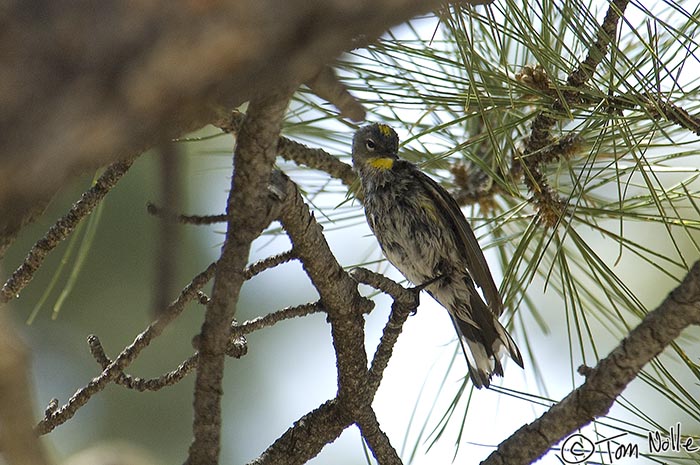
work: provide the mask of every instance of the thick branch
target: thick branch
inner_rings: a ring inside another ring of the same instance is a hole
[[[371,42],[392,26],[442,5],[440,0],[357,0],[349,3],[299,0],[242,0],[222,2],[180,0],[127,3],[117,0],[84,0],[26,1],[10,0],[3,5],[3,46],[13,52],[4,54],[0,82],[0,151],[4,155],[0,171],[0,237],[4,226],[16,230],[28,209],[53,195],[66,180],[80,172],[144,151],[148,147],[202,127],[215,119],[213,107],[235,107],[250,99],[254,93],[265,94],[282,82],[303,82],[317,74],[323,65],[354,47],[353,38],[360,36]]]
[[[328,313],[337,357],[339,395],[300,419],[251,464],[259,465],[302,464],[316,456],[325,445],[335,440],[343,431],[355,421],[357,413],[371,404],[371,399],[366,394],[367,360],[364,346],[363,313],[372,309],[372,303],[358,294],[356,284],[337,262],[324,238],[320,225],[316,222],[293,182],[279,171],[274,171],[272,178],[273,189],[282,194],[283,203],[279,219],[292,242],[294,251],[321,296],[319,305]]]
[[[362,435],[377,461],[381,465],[402,465],[402,462],[396,451],[390,442],[388,437],[381,429],[375,413],[369,405],[358,415],[357,424],[361,431]]]
[[[585,382],[534,422],[521,428],[499,446],[482,464],[487,465],[526,465],[539,458],[564,437],[587,424],[594,419],[607,413],[617,398],[647,363],[657,356],[689,326],[700,324],[700,262],[696,262],[681,284],[672,292],[658,308],[648,314],[642,322],[605,358],[593,369],[589,371]]]
[[[34,415],[31,396],[34,391],[29,373],[31,365],[26,347],[18,336],[17,331],[12,324],[7,309],[0,309],[0,452],[0,456],[4,457],[8,464],[43,465],[49,463],[40,444],[33,430],[32,419]]]
[[[230,327],[241,287],[246,279],[245,271],[251,244],[270,223],[272,211],[264,212],[271,207],[268,191],[270,175],[276,156],[276,148],[283,116],[288,104],[290,92],[286,91],[257,98],[251,102],[237,142],[234,158],[234,172],[227,208],[228,227],[220,259],[218,263],[211,299],[202,325],[194,400],[193,442],[190,447],[187,465],[217,464],[220,447],[221,421],[220,403],[225,355],[230,333]]]
[[[295,185],[279,172],[275,181],[286,194],[285,204],[281,212],[280,219],[292,242],[294,250],[301,261],[307,273],[320,295],[322,304],[328,313],[336,353],[338,374],[339,398],[353,405],[360,405],[367,400],[360,394],[365,391],[363,386],[367,373],[367,357],[364,345],[364,324],[363,313],[372,308],[371,302],[360,296],[356,283],[338,263],[323,237],[321,226],[314,220]]]
[[[337,398],[323,404],[315,410],[305,415],[296,422],[259,457],[248,465],[300,465],[304,464],[316,456],[324,445],[332,442],[339,437],[343,430],[352,424],[352,421],[339,406]]]

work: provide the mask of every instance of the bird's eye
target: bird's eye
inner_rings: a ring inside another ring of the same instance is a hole
[[[369,139],[367,139],[366,142],[366,148],[370,151],[374,151],[375,147],[376,149],[376,144],[373,140]]]

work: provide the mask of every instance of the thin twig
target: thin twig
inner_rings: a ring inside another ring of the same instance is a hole
[[[21,265],[15,271],[5,283],[0,291],[0,304],[5,303],[17,297],[21,290],[25,288],[33,278],[35,273],[42,264],[47,255],[72,233],[80,221],[91,213],[107,194],[119,181],[131,166],[135,158],[129,158],[109,165],[91,188],[84,192],[79,200],[72,206],[68,212],[49,228],[43,238],[36,242]]]
[[[278,144],[278,155],[285,159],[310,168],[322,171],[337,179],[341,180],[345,185],[350,186],[356,181],[357,177],[351,166],[341,161],[336,157],[321,149],[308,147],[300,143],[287,138],[281,137]],[[221,116],[213,125],[226,132],[230,132],[238,135],[244,115],[239,112],[235,111]]]
[[[250,265],[245,269],[244,274],[246,280],[250,279],[263,271],[277,266],[296,258],[293,249],[285,252],[260,260]]]
[[[147,210],[149,214],[160,217],[170,217],[175,219],[178,223],[198,225],[206,225],[220,223],[224,223],[228,220],[226,214],[212,215],[194,215],[174,214],[171,210],[165,209],[150,202],[147,205]]]
[[[586,370],[586,381],[535,421],[522,427],[506,440],[484,461],[481,465],[525,465],[534,462],[565,436],[584,426],[597,417],[605,415],[629,383],[636,378],[644,366],[659,354],[679,336],[684,329],[691,325],[700,325],[700,262],[696,262],[683,281],[664,301],[659,307],[647,315],[642,322],[625,337],[617,347],[594,368]]]
[[[45,434],[51,431],[71,418],[79,408],[86,404],[92,396],[104,389],[107,384],[117,378],[123,371],[155,337],[161,334],[164,328],[182,312],[186,304],[197,296],[197,291],[203,287],[214,275],[217,264],[213,263],[194,278],[181,292],[178,298],[168,306],[167,311],[163,312],[162,317],[152,323],[141,333],[137,336],[101,374],[75,393],[63,407],[53,410],[40,421],[36,428],[37,434]]]
[[[283,320],[306,316],[310,314],[326,311],[320,302],[314,302],[286,308],[268,314],[251,320],[246,321],[240,324],[234,324],[232,327],[232,335],[237,336],[246,335],[267,327],[270,327]]]
[[[156,391],[168,386],[176,384],[192,371],[196,366],[198,354],[194,354],[188,358],[175,369],[157,378],[145,379],[131,376],[122,372],[115,378],[114,382],[127,388],[139,391]],[[113,362],[107,357],[98,337],[94,335],[89,335],[88,342],[91,353],[97,362],[105,369]]]

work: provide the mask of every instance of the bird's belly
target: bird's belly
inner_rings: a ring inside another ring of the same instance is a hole
[[[442,265],[450,262],[449,253],[450,247],[438,226],[429,218],[417,211],[404,212],[399,210],[383,216],[372,215],[368,217],[370,225],[387,259],[408,279],[415,285],[420,285],[433,278],[439,273]]]

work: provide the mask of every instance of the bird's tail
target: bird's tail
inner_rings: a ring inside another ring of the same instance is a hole
[[[468,363],[470,376],[474,385],[478,388],[488,386],[493,375],[503,376],[503,369],[501,361],[504,352],[508,353],[511,358],[521,367],[523,367],[523,361],[519,350],[512,338],[487,306],[475,292],[471,297],[471,307],[467,313],[471,315],[472,321],[461,320],[458,315],[465,312],[450,312]]]

